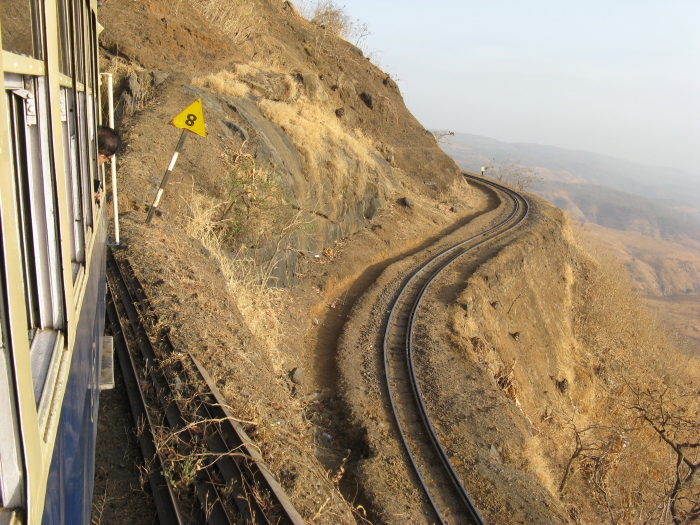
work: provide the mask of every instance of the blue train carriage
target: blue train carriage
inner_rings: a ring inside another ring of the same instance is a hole
[[[106,214],[100,181],[103,176],[97,162],[96,130],[100,114],[96,0],[0,0],[0,20],[5,98],[0,110],[4,124],[0,130],[0,340],[0,524],[90,523],[94,471],[94,453],[99,395],[101,355],[104,343]]]

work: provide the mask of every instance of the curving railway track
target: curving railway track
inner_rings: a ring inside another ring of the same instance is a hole
[[[510,207],[510,212],[506,218],[489,229],[444,250],[425,263],[410,276],[399,293],[390,311],[385,331],[383,348],[385,377],[393,413],[405,448],[434,514],[434,522],[444,524],[465,523],[479,525],[484,523],[476,508],[451,464],[432,423],[423,398],[414,362],[416,343],[414,337],[416,316],[423,298],[434,281],[458,259],[513,229],[525,219],[528,213],[528,203],[522,195],[497,183],[465,174],[469,178],[480,184],[488,185],[505,197]]]
[[[167,329],[160,328],[146,297],[127,261],[117,261],[110,255],[108,262],[108,278],[111,295],[108,313],[134,416],[140,429],[139,440],[147,466],[160,523],[257,524],[297,524],[304,523],[263,463],[260,455],[227,409],[224,401],[204,369],[191,355],[175,353],[167,337]],[[386,383],[395,419],[404,445],[433,513],[430,522],[445,524],[465,523],[479,525],[484,523],[453,467],[434,427],[424,401],[414,359],[419,343],[415,337],[417,314],[432,284],[461,258],[515,228],[528,215],[528,204],[523,196],[492,181],[465,175],[479,184],[488,185],[501,195],[508,208],[504,218],[484,231],[444,250],[427,261],[406,280],[389,312],[383,348]],[[179,468],[172,459],[187,456],[202,457],[205,465],[185,487],[174,479]]]

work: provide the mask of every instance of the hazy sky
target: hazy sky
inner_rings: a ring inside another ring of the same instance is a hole
[[[700,0],[485,0],[438,0],[415,2],[404,0],[340,0],[349,16],[367,24],[371,33],[360,46],[376,53],[374,61],[397,80],[409,109],[425,127],[478,134],[509,142],[529,142],[597,152],[649,164],[678,167],[700,176]]]

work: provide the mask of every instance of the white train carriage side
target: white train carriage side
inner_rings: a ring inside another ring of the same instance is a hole
[[[0,524],[90,523],[94,471],[94,456],[104,324],[105,290],[106,215],[97,160],[96,130],[99,119],[99,74],[98,70],[96,0],[0,0],[1,66],[4,77],[5,98],[0,110],[4,124],[0,130],[0,428]]]

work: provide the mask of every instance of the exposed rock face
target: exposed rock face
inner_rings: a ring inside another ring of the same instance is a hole
[[[255,260],[271,267],[271,276],[279,286],[293,282],[299,254],[317,252],[360,230],[403,195],[393,195],[399,175],[403,192],[413,200],[420,194],[434,199],[446,192],[459,174],[455,165],[437,146],[435,141],[405,108],[397,84],[365,58],[358,48],[304,21],[288,3],[255,2],[254,15],[248,12],[235,13],[245,22],[237,32],[210,22],[206,5],[174,10],[166,5],[147,2],[134,13],[129,3],[111,0],[100,11],[106,28],[100,39],[107,58],[123,77],[117,79],[118,120],[128,119],[136,111],[142,112],[139,119],[157,115],[144,96],[157,97],[159,106],[170,106],[172,115],[162,115],[167,123],[181,108],[174,107],[175,89],[183,89],[189,96],[202,98],[208,130],[218,138],[218,149],[198,143],[199,161],[190,162],[185,176],[201,182],[215,198],[223,191],[214,174],[223,168],[201,158],[221,156],[221,148],[253,155],[257,162],[271,166],[284,190],[288,216],[299,210],[316,217],[304,232],[282,233],[284,225],[280,221],[260,243],[237,237],[231,241],[254,249]],[[225,72],[217,87],[192,81]],[[167,195],[161,207],[167,212],[174,200]],[[164,151],[154,151],[157,158],[170,156],[164,143]],[[128,143],[136,150],[141,138],[131,137]],[[431,188],[417,182],[425,179],[437,181]],[[154,131],[144,130],[142,137],[148,138]],[[154,180],[145,192],[155,192]],[[180,73],[168,76],[163,69]],[[184,155],[177,169],[182,171]]]
[[[309,180],[304,171],[304,160],[290,138],[282,128],[265,117],[251,98],[235,98],[219,94],[215,94],[190,86],[184,86],[183,90],[202,99],[204,105],[209,111],[209,125],[233,141],[244,137],[254,149],[254,156],[260,163],[273,165],[293,208],[311,212],[316,216],[315,235],[311,238],[293,234],[287,239],[281,251],[274,240],[268,245],[258,247],[258,257],[264,261],[275,256],[274,251],[278,251],[272,276],[278,285],[284,286],[293,281],[299,251],[319,251],[325,246],[332,246],[337,239],[350,235],[365,227],[387,205],[393,181],[391,166],[380,154],[373,153],[375,171],[370,177],[356,176],[345,180],[342,198],[338,198],[338,189],[328,182]],[[349,169],[345,175],[358,174],[363,168],[358,160],[340,148],[333,151],[334,161]]]

